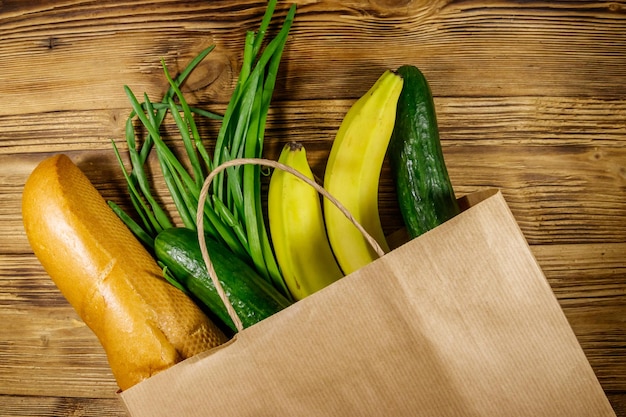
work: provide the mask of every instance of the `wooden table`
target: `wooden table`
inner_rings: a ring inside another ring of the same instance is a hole
[[[419,66],[429,79],[435,98],[446,161],[458,196],[488,187],[500,187],[545,273],[606,394],[619,415],[626,416],[626,2],[381,0],[317,1],[298,0],[298,12],[283,59],[268,128],[267,155],[274,158],[285,139],[301,140],[308,148],[314,170],[321,175],[337,127],[349,105],[369,87],[384,69],[407,63]],[[184,87],[190,102],[218,111],[223,110],[237,78],[245,31],[256,29],[266,5],[261,1],[148,1],[6,0],[0,3],[0,202],[0,416],[122,416],[126,414],[115,394],[116,387],[100,345],[53,285],[30,250],[20,219],[21,189],[33,166],[50,154],[66,153],[80,166],[106,198],[127,203],[123,180],[112,150],[111,138],[124,147],[124,124],[130,110],[123,84],[159,100],[167,85],[159,62],[162,57],[173,72],[182,69],[200,50],[212,44],[217,46]],[[381,210],[387,231],[398,226],[393,192],[386,169],[381,184]],[[280,2],[277,14],[283,16],[288,4]]]

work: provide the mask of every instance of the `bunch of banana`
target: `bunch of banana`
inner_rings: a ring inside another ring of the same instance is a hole
[[[334,140],[326,167],[324,179],[324,188],[347,208],[354,217],[378,243],[385,252],[389,250],[381,225],[378,208],[378,191],[380,174],[394,126],[398,100],[403,86],[403,77],[387,69],[366,94],[354,103],[345,116]],[[378,257],[366,240],[354,225],[329,200],[324,200],[325,224],[331,246],[340,266],[345,274],[355,271]]]
[[[271,175],[268,193],[268,212],[270,231],[277,260],[286,284],[294,299],[299,300],[323,288],[341,278],[343,274],[335,259],[327,238],[320,197],[316,190],[294,175],[276,168]],[[300,144],[292,142],[285,145],[279,157],[278,162],[293,168],[313,181],[313,175],[309,165],[304,147]]]

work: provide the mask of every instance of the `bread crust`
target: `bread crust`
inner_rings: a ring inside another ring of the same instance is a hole
[[[105,351],[113,374],[121,390],[125,390],[182,360],[224,343],[227,339],[220,329],[200,310],[190,298],[165,280],[161,269],[150,254],[111,209],[98,191],[80,169],[66,155],[60,154],[44,159],[30,175],[23,190],[22,213],[25,230],[33,251],[54,283],[86,324],[97,336]]]

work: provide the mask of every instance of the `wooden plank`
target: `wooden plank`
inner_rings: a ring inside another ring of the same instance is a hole
[[[4,417],[21,417],[31,415],[41,417],[54,417],[69,416],[92,417],[126,417],[127,415],[123,405],[119,399],[115,398],[88,398],[66,397],[61,396],[55,397],[44,397],[0,395],[0,414]]]
[[[513,145],[522,143],[534,147],[538,155],[542,147],[554,145],[575,147],[586,146],[599,149],[596,158],[602,157],[602,146],[620,146],[626,131],[623,121],[626,116],[626,99],[555,96],[545,97],[525,96],[504,98],[495,96],[465,98],[444,96],[442,90],[432,87],[442,139],[446,147],[494,145],[504,144]],[[110,139],[123,144],[125,123],[131,107],[127,99],[120,108],[100,109],[86,109],[79,111],[60,111],[27,115],[16,114],[0,116],[0,155],[36,152],[111,150]],[[291,139],[318,144],[314,151],[328,151],[327,146],[334,136],[344,115],[357,96],[364,93],[371,84],[362,84],[354,93],[356,97],[348,99],[273,100],[268,127],[270,148],[273,142]],[[216,122],[201,123],[202,132],[209,143],[214,140],[218,127]],[[223,114],[224,104],[209,100],[200,104],[204,109]],[[167,132],[175,132],[170,119],[165,124]],[[142,95],[145,90],[135,89],[135,95]],[[324,159],[324,153],[313,158]]]
[[[365,2],[327,2],[320,5],[301,5],[286,54],[286,59],[294,70],[280,81],[279,98],[316,99],[353,97],[363,85],[371,84],[382,68],[409,63],[419,65],[432,80],[433,88],[444,96],[575,96],[623,98],[618,88],[626,71],[621,53],[626,42],[626,22],[619,6],[600,6],[592,2],[575,5],[563,2],[548,6],[532,2],[492,4],[486,8],[481,2],[443,3],[409,3],[397,8]],[[162,56],[175,73],[202,48],[215,44],[219,48],[207,60],[189,86],[194,100],[225,102],[237,75],[244,30],[256,29],[262,9],[260,2],[225,3],[221,2],[165,2],[157,7],[145,1],[132,3],[111,2],[101,8],[78,2],[68,2],[62,7],[14,6],[1,14],[3,34],[0,47],[4,51],[0,69],[4,75],[4,98],[18,107],[0,107],[0,114],[68,110],[121,108],[126,102],[121,86],[125,84],[158,95],[163,91],[164,80],[159,67]]]

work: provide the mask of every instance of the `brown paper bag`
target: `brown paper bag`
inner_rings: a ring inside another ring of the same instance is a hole
[[[224,346],[185,361],[120,394],[132,417],[261,416],[543,416],[583,417],[615,415],[559,305],[500,192],[472,195],[467,199],[472,207],[439,227],[407,243],[364,268],[262,322],[244,330]]]

